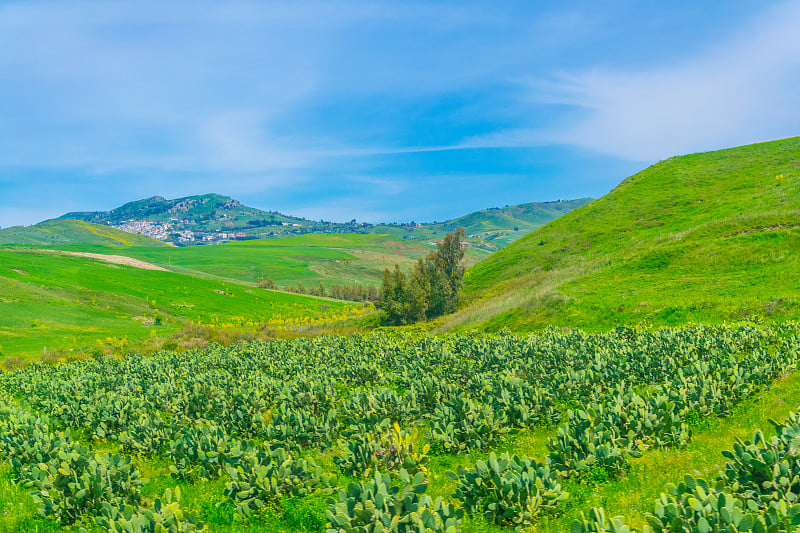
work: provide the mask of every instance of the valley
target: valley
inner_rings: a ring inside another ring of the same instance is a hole
[[[800,2],[783,0],[707,2],[387,2],[358,0],[181,2],[0,0],[0,533],[800,533],[800,35]]]
[[[55,220],[24,228],[5,228],[0,249],[0,351],[5,372],[1,376],[0,495],[12,504],[0,520],[0,531],[153,531],[292,532],[421,531],[437,533],[695,531],[791,531],[800,524],[800,462],[797,457],[800,344],[800,137],[671,158],[631,176],[604,197],[580,205],[517,238],[493,237],[479,229],[505,225],[482,211],[436,228],[413,228],[377,227],[382,233],[316,233],[197,246],[175,246],[89,220]],[[462,300],[454,314],[401,327],[385,326],[379,305],[290,293],[290,288],[342,285],[381,287],[383,269],[398,265],[412,277],[417,260],[437,249],[435,233],[469,221]]]

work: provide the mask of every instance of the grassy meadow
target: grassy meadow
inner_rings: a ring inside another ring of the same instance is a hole
[[[273,239],[239,241],[216,245],[161,248],[157,247],[108,247],[77,244],[61,247],[62,249],[122,254],[167,268],[198,275],[209,275],[255,283],[268,278],[273,280],[281,287],[302,283],[306,286],[317,285],[321,282],[328,286],[335,284],[375,285],[380,283],[382,269],[397,262],[405,267],[436,247],[380,235],[333,234],[310,234],[301,236]]]
[[[153,337],[170,337],[192,324],[223,328],[243,328],[251,330],[285,324],[311,324],[322,319],[335,319],[350,313],[359,313],[363,306],[337,301],[272,291],[228,281],[201,278],[173,272],[147,270],[89,259],[14,247],[0,249],[0,301],[4,318],[0,324],[0,348],[7,368],[20,361],[50,355],[51,358],[66,357],[69,351],[124,351]]]
[[[551,325],[603,330],[625,324],[676,325],[688,322],[717,323],[746,319],[785,320],[800,317],[800,288],[795,279],[800,267],[800,138],[793,138],[718,151],[669,158],[625,180],[609,194],[534,231],[468,270],[465,280],[466,306],[446,322],[445,329],[532,330]]]
[[[335,284],[373,286],[380,285],[383,269],[398,264],[405,269],[410,268],[417,259],[435,249],[435,245],[386,235],[360,234],[307,234],[300,236],[272,239],[238,241],[215,245],[178,247],[166,246],[128,246],[88,243],[70,243],[47,247],[52,249],[126,256],[152,263],[166,269],[195,276],[234,280],[255,283],[271,278],[279,287],[296,286],[301,283],[308,287],[322,283],[329,287]],[[489,254],[486,250],[470,247],[465,256],[466,265],[471,266]]]
[[[0,326],[0,353],[7,357],[4,364],[9,369],[21,360],[40,358],[56,360],[75,352],[103,352],[158,347],[165,338],[197,336],[198,331],[184,332],[191,325],[207,326],[221,330],[237,330],[249,339],[262,328],[297,329],[364,315],[369,309],[361,305],[259,289],[256,284],[269,278],[280,288],[294,286],[379,285],[383,269],[395,264],[409,269],[417,259],[431,251],[435,246],[384,235],[312,234],[282,239],[252,240],[207,246],[173,247],[143,237],[146,246],[132,246],[140,236],[79,221],[52,221],[68,237],[76,226],[131,239],[127,242],[106,240],[41,246],[37,244],[0,246],[0,302],[6,315]],[[169,272],[149,270],[61,254],[57,251],[119,255],[151,263]],[[469,264],[476,263],[483,253],[472,249],[468,253]],[[238,334],[213,338],[225,343],[239,338]]]

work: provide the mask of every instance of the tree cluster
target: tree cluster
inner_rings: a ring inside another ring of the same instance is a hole
[[[404,273],[397,264],[392,272],[385,268],[379,299],[376,305],[384,312],[385,320],[389,325],[404,325],[454,312],[457,307],[464,274],[462,241],[466,236],[464,228],[460,228],[448,234],[437,246],[437,250],[418,260],[410,272]]]
[[[378,291],[376,287],[372,286],[364,286],[356,284],[350,285],[333,285],[328,289],[321,283],[307,287],[301,282],[296,286],[288,286],[283,288],[279,288],[273,279],[269,278],[259,283],[259,287],[274,290],[283,290],[294,293],[325,297],[358,302],[370,302],[378,300]]]
[[[329,289],[328,294],[329,297],[345,300],[363,302],[368,301],[373,302],[378,299],[378,289],[373,286],[366,287],[361,285],[334,285]]]

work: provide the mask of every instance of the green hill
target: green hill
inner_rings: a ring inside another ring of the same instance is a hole
[[[380,284],[383,269],[398,264],[407,269],[420,257],[436,248],[427,243],[406,240],[386,235],[328,234],[308,234],[277,239],[265,239],[230,242],[211,246],[158,247],[127,247],[115,249],[105,246],[77,244],[57,247],[64,250],[108,254],[119,254],[153,263],[166,269],[197,275],[208,275],[254,283],[268,279],[275,281],[279,287],[296,286],[301,283],[308,288],[322,283],[329,288],[333,285],[349,285],[376,286]],[[471,249],[468,259],[470,265],[487,255]]]
[[[392,234],[415,240],[437,240],[460,227],[464,227],[468,239],[472,244],[489,251],[494,251],[512,242],[533,230],[569,212],[590,202],[592,198],[583,198],[574,200],[563,200],[548,202],[535,202],[481,210],[444,222],[399,225],[379,224],[370,229],[371,232]]]
[[[673,325],[692,321],[710,323],[759,317],[775,320],[800,317],[800,284],[796,283],[800,265],[800,138],[793,138],[718,151],[670,158],[626,179],[609,194],[538,229],[469,269],[465,278],[465,307],[448,321],[444,329],[467,327],[530,330],[550,325],[603,329],[625,324]]]
[[[43,246],[77,243],[83,243],[110,246],[149,246],[164,247],[169,245],[150,237],[127,232],[116,228],[79,220],[51,220],[29,226],[16,226],[0,229],[0,244],[19,244]]]
[[[163,225],[167,235],[185,231],[205,233],[246,231],[256,228],[278,228],[307,226],[313,223],[304,219],[288,216],[275,212],[267,212],[244,205],[229,197],[217,194],[205,194],[174,199],[166,199],[159,196],[133,201],[107,212],[70,212],[58,218],[82,220],[104,225],[121,226],[132,223],[145,221],[151,224]],[[179,240],[177,236],[170,240]]]
[[[116,354],[131,345],[140,346],[156,337],[164,339],[198,327],[211,327],[219,330],[260,332],[286,324],[306,325],[363,308],[337,301],[266,290],[222,280],[211,280],[169,271],[148,270],[63,254],[53,250],[32,250],[20,247],[0,247],[0,300],[4,317],[0,324],[0,355],[28,359],[58,350],[90,351],[111,346]]]
[[[184,245],[217,243],[244,240],[289,237],[313,233],[340,234],[386,234],[408,240],[429,241],[436,240],[459,227],[464,227],[472,244],[480,247],[486,252],[494,251],[532,230],[588,202],[589,198],[525,204],[482,210],[446,222],[398,224],[372,224],[355,222],[339,223],[324,221],[313,221],[249,207],[229,197],[216,194],[207,194],[168,200],[158,196],[130,202],[108,212],[70,212],[55,220],[75,219],[148,235],[165,242]]]

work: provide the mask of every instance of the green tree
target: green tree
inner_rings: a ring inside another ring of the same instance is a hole
[[[463,278],[465,270],[462,262],[464,255],[464,249],[462,243],[466,236],[464,228],[460,227],[453,232],[447,234],[443,240],[437,246],[437,251],[433,253],[450,286],[452,297],[456,298],[454,303],[457,305],[457,296],[463,285]],[[450,312],[455,310],[455,305]]]
[[[276,282],[272,279],[270,277],[259,282],[258,286],[261,288],[273,290],[277,290],[278,288]]]
[[[385,321],[391,325],[400,325],[405,323],[405,317],[403,301],[405,296],[407,283],[405,274],[400,269],[399,265],[396,264],[393,272],[388,269],[384,269],[381,290],[381,297],[379,305],[385,315]]]
[[[415,273],[418,273],[419,281],[425,292],[426,306],[425,317],[430,319],[448,313],[448,301],[452,299],[450,293],[450,284],[446,278],[444,271],[441,268],[440,262],[436,258],[436,252],[433,252],[424,259],[420,258],[414,268]]]
[[[430,319],[455,311],[463,282],[464,268],[462,262],[464,254],[462,243],[466,233],[462,227],[449,234],[437,245],[437,250],[428,254],[425,258],[420,258],[408,275],[401,271],[397,264],[393,272],[385,268],[377,306],[384,311],[385,321],[392,325],[409,324],[426,318]]]

